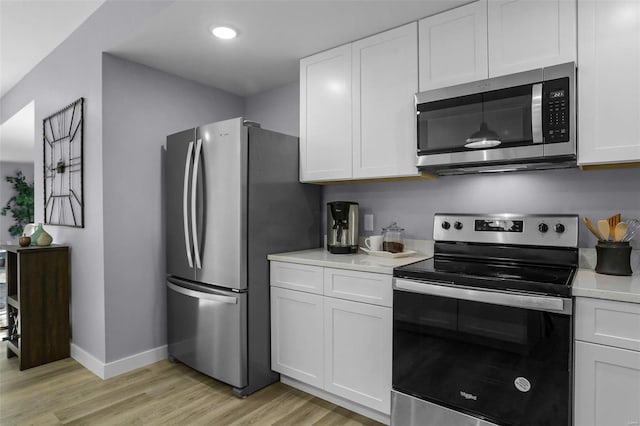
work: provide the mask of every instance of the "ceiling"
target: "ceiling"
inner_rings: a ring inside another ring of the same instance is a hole
[[[468,3],[471,0],[424,0],[418,1],[384,0],[262,0],[258,1],[238,0],[177,0],[148,21],[141,23],[139,28],[108,53],[242,96],[249,96],[298,80],[300,58]],[[105,0],[0,0],[0,98],[4,95],[103,4]],[[29,104],[0,126],[0,156],[3,161],[31,161],[33,149],[33,104]],[[233,26],[238,32],[237,39],[225,41],[216,39],[207,31],[211,25]]]
[[[140,29],[110,51],[114,55],[174,74],[242,96],[248,96],[298,80],[300,58],[386,30],[469,2],[469,0],[373,1],[358,0],[354,1],[337,0],[327,1],[294,0],[284,1],[182,1],[174,3],[143,24]],[[238,31],[238,38],[231,40],[216,40],[208,31],[211,25],[230,25]]]
[[[64,40],[102,4],[105,0],[62,1],[58,0],[0,0],[0,98]]]

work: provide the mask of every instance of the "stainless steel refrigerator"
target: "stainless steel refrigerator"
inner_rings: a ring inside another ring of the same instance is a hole
[[[270,353],[269,274],[267,254],[309,248],[320,247],[320,190],[317,186],[300,184],[298,180],[298,138],[263,129],[237,118],[183,131],[167,137],[165,160],[165,221],[166,225],[168,341],[169,357],[230,385],[237,396],[246,396],[277,380],[279,376],[271,370]]]

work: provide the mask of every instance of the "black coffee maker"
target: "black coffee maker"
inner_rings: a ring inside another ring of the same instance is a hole
[[[337,254],[344,254],[357,253],[358,249],[358,228],[359,204],[355,202],[341,201],[327,203],[327,248],[330,253]]]

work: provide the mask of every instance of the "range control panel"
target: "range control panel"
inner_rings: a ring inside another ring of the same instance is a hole
[[[451,241],[545,246],[564,247],[578,247],[578,215],[557,215],[535,214],[528,215],[510,214],[463,214],[439,213],[434,216],[433,236],[435,241]]]
[[[569,120],[570,114],[569,107],[569,78],[553,80],[544,82],[543,87],[543,131],[545,143],[565,142],[569,140],[570,125]]]

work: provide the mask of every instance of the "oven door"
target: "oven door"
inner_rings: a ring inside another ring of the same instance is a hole
[[[393,390],[426,401],[432,406],[460,412],[501,425],[570,425],[571,415],[572,351],[571,300],[552,297],[533,296],[455,287],[396,278],[394,285],[393,336]],[[414,419],[413,424],[429,424],[443,415],[439,413],[430,418]],[[406,418],[406,413],[392,412],[392,419]]]

